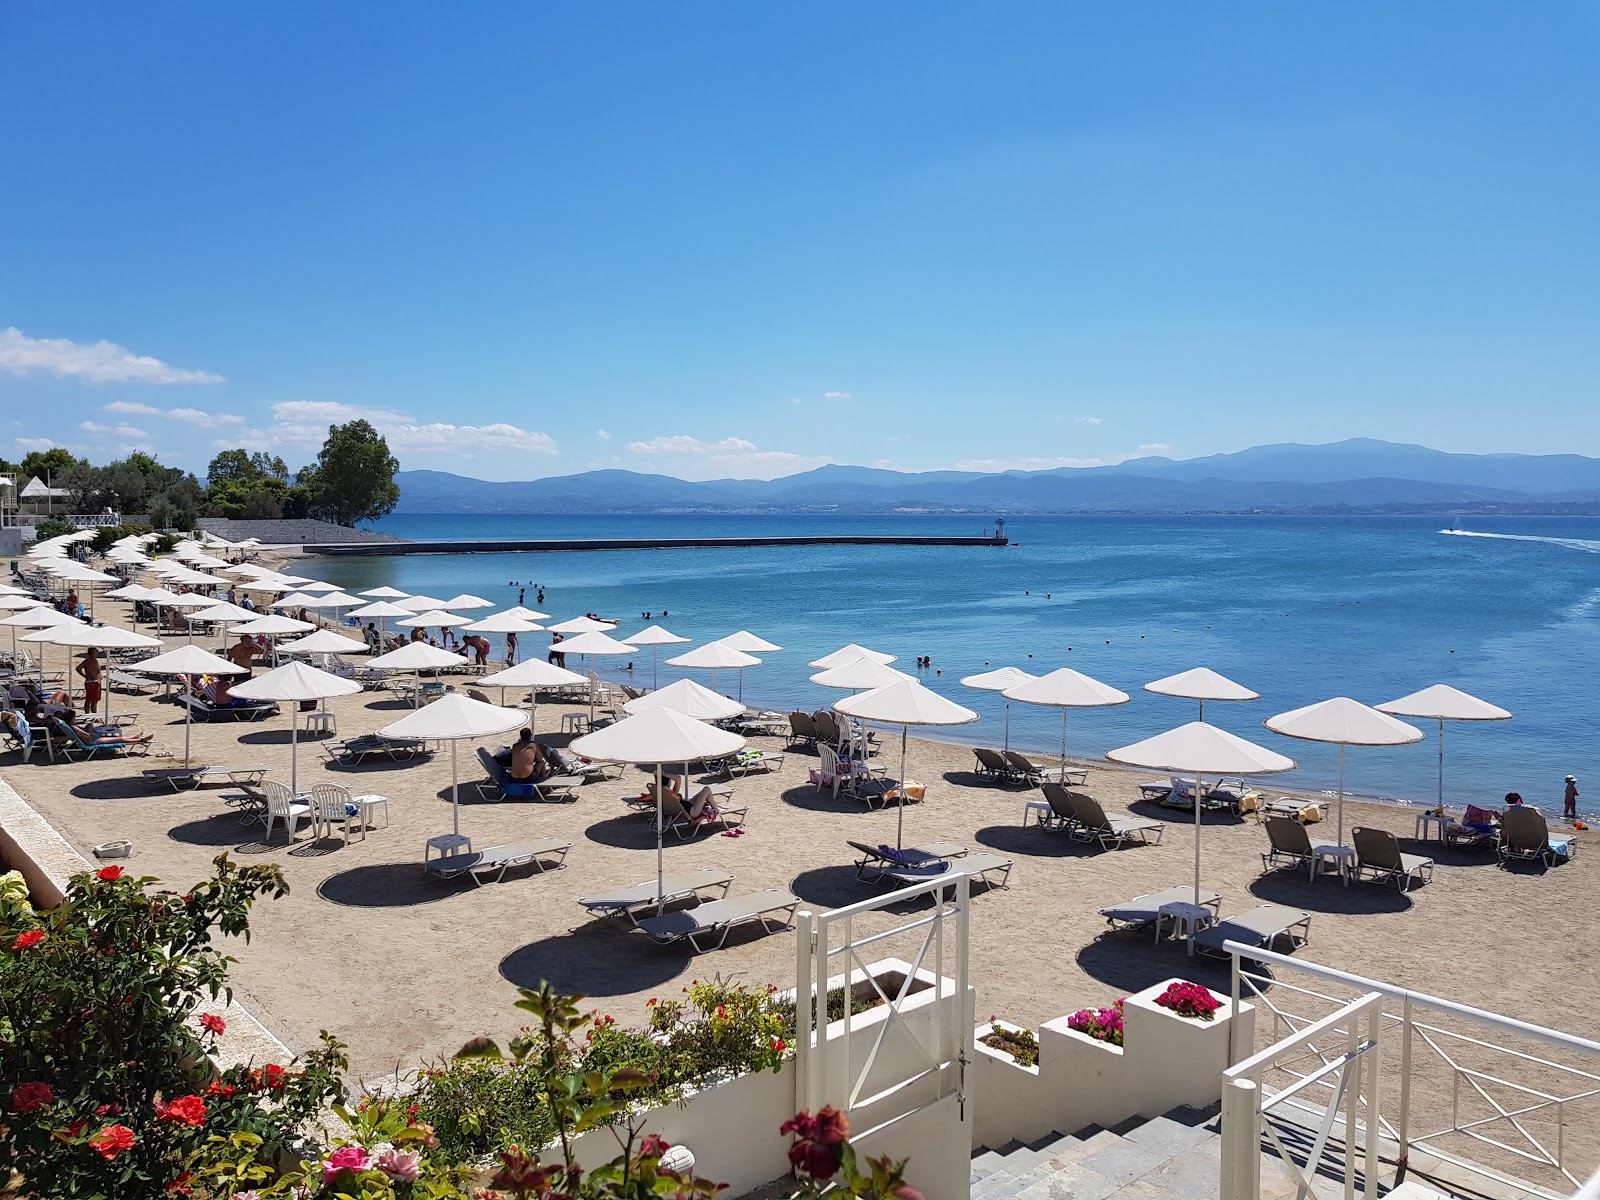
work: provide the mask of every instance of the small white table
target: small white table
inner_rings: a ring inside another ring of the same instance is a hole
[[[1025,802],[1023,824],[1025,828],[1037,813],[1038,822],[1043,826],[1047,826],[1054,820],[1054,810],[1048,801],[1040,800],[1030,800]]]
[[[336,714],[330,710],[319,709],[306,714],[306,731],[308,735],[315,730],[328,735],[333,735],[337,733],[337,725]]]
[[[1216,915],[1208,906],[1187,902],[1174,902],[1160,906],[1156,923],[1156,942],[1161,940],[1164,926],[1170,926],[1168,937],[1185,939],[1187,952],[1192,956],[1194,934],[1216,922]]]
[[[472,853],[471,837],[458,834],[446,834],[429,838],[425,848],[424,871],[426,875],[428,861],[434,857],[444,858],[457,853]]]
[[[375,794],[353,795],[352,802],[359,806],[361,822],[364,828],[372,826],[372,818],[377,808],[382,807],[385,818],[385,827],[390,826],[390,819],[388,807],[389,797]]]
[[[1445,840],[1445,833],[1451,820],[1449,815],[1429,810],[1419,813],[1416,819],[1414,834],[1417,840],[1434,840],[1433,831],[1436,826],[1436,839],[1442,842]]]
[[[562,715],[562,732],[567,733],[583,733],[588,730],[590,723],[588,714],[581,712],[570,712]]]
[[[1348,886],[1354,868],[1355,852],[1354,847],[1346,845],[1318,845],[1313,848],[1310,876],[1313,880],[1320,874],[1339,874],[1344,885]]]

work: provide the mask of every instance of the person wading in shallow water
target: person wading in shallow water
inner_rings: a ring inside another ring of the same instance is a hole
[[[1571,820],[1577,818],[1577,800],[1580,794],[1578,790],[1575,776],[1569,775],[1565,777],[1564,806],[1563,818]]]

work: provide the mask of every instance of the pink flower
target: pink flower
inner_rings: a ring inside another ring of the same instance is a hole
[[[415,1182],[420,1174],[421,1152],[413,1150],[409,1151],[389,1147],[378,1154],[373,1165],[395,1183],[408,1183]]]
[[[345,1146],[337,1149],[330,1154],[324,1166],[324,1183],[331,1182],[341,1171],[348,1169],[359,1172],[367,1169],[371,1164],[371,1159],[365,1148],[358,1146]]]

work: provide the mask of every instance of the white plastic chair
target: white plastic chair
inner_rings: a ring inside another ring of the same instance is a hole
[[[271,840],[273,828],[276,823],[282,822],[286,828],[289,839],[293,841],[302,822],[307,822],[316,830],[318,822],[312,805],[297,799],[287,786],[278,781],[264,780],[258,785],[266,800],[266,842]]]
[[[361,807],[355,803],[349,789],[341,785],[323,783],[314,785],[312,792],[312,805],[319,836],[331,836],[336,822],[340,825],[344,844],[349,845],[352,825],[360,830],[360,840],[364,840],[366,832],[365,815]]]

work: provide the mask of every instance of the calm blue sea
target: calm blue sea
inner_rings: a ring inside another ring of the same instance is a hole
[[[961,676],[1009,663],[1040,673],[1067,664],[1135,695],[1124,707],[1070,713],[1068,753],[1092,756],[1193,718],[1194,703],[1143,693],[1143,683],[1197,665],[1211,666],[1262,693],[1256,703],[1207,706],[1208,719],[1296,758],[1298,787],[1331,787],[1337,776],[1338,749],[1280,738],[1260,724],[1274,713],[1342,693],[1375,704],[1435,682],[1449,682],[1514,711],[1514,721],[1447,728],[1447,793],[1456,800],[1497,798],[1510,789],[1548,807],[1558,803],[1565,773],[1578,774],[1588,808],[1600,799],[1600,773],[1591,770],[1600,668],[1600,519],[1499,518],[1466,522],[1473,536],[1447,535],[1439,518],[1123,517],[1019,517],[1008,523],[1012,548],[847,547],[394,557],[308,562],[303,570],[355,591],[383,583],[447,598],[465,590],[510,606],[524,584],[529,604],[562,619],[591,611],[622,620],[621,636],[643,627],[642,612],[670,613],[661,623],[699,643],[744,628],[786,647],[744,677],[745,700],[774,708],[814,707],[842,696],[808,683],[808,661],[853,640],[897,655],[908,672],[919,654],[933,658],[924,682],[983,714],[980,723],[949,732],[963,741],[1000,742],[1004,701],[958,685]],[[411,538],[666,536],[898,531],[980,533],[982,517],[685,516],[638,517],[416,516],[390,518],[381,528]],[[1434,726],[1420,746],[1349,751],[1346,782],[1353,791],[1423,801],[1435,794]],[[1059,744],[1059,713],[1012,705],[1012,744],[1048,752]],[[635,658],[634,678],[649,683],[651,655],[646,649]],[[523,648],[543,650],[543,635],[531,635]],[[720,690],[737,692],[738,681],[723,674]]]

